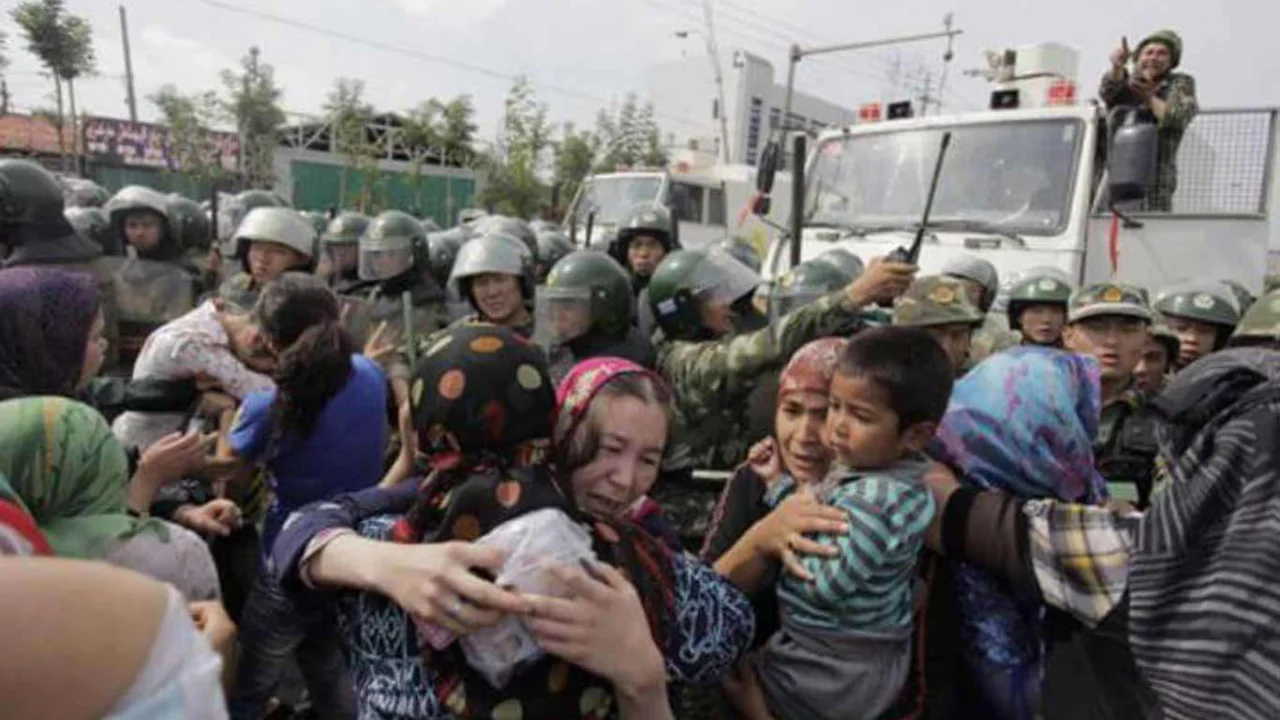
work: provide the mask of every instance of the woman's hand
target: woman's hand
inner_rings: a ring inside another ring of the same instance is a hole
[[[200,506],[190,505],[182,505],[174,512],[173,521],[197,532],[225,537],[240,526],[241,512],[235,503],[226,499],[217,499]]]
[[[848,532],[845,515],[841,510],[821,504],[806,492],[796,492],[780,503],[776,508],[747,531],[745,538],[758,554],[780,561],[789,573],[802,580],[812,580],[812,576],[800,562],[799,554],[832,557],[838,554],[837,548],[808,539],[805,535],[813,533],[844,534]]]
[[[138,468],[140,473],[145,473],[160,480],[161,484],[194,474],[203,467],[206,454],[212,446],[215,438],[211,435],[205,436],[194,431],[185,433],[175,432],[160,439],[142,453]]]
[[[367,563],[370,587],[386,595],[419,620],[436,625],[459,635],[465,635],[498,622],[507,614],[525,613],[531,605],[526,598],[499,587],[473,573],[472,569],[485,569],[496,575],[504,563],[504,554],[499,550],[456,541],[443,543],[406,545],[368,541],[356,544],[361,538],[344,537],[333,540],[312,563],[312,577],[318,582],[326,582],[325,561],[339,559],[343,548],[365,549],[363,556],[345,556],[348,563]],[[336,549],[340,554],[337,559],[333,554]]]
[[[237,628],[219,601],[210,601],[190,602],[187,606],[192,619],[197,628],[209,641],[214,650],[225,657],[231,654],[237,634]]]
[[[770,436],[761,440],[750,449],[747,456],[747,462],[750,467],[761,479],[767,487],[771,487],[781,474],[782,470],[781,465],[780,455],[776,450],[775,440]]]
[[[643,606],[633,586],[614,568],[590,561],[582,567],[556,566],[550,572],[568,587],[571,594],[569,599],[535,596],[530,598],[532,607],[525,620],[541,647],[549,653],[612,681],[618,694],[635,700],[651,692],[665,692],[665,661],[652,636]],[[590,568],[590,576],[583,568]]]
[[[384,366],[386,362],[396,351],[400,340],[398,332],[390,330],[387,321],[382,321],[365,343],[362,353],[367,359]]]

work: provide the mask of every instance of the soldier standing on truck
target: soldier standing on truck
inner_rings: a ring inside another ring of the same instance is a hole
[[[1171,30],[1161,30],[1142,39],[1131,58],[1127,40],[1111,54],[1111,67],[1101,81],[1099,95],[1108,108],[1127,106],[1139,108],[1149,121],[1154,121],[1158,128],[1157,170],[1155,183],[1148,193],[1145,208],[1150,211],[1169,212],[1172,208],[1172,198],[1177,186],[1176,155],[1185,130],[1198,112],[1194,79],[1189,74],[1174,72],[1182,59],[1183,43],[1179,35]],[[1130,59],[1134,60],[1136,67],[1132,74],[1126,66]]]

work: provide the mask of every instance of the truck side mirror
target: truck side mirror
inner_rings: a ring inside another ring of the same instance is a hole
[[[1109,199],[1113,203],[1134,201],[1144,199],[1155,181],[1157,164],[1157,128],[1155,124],[1141,120],[1137,108],[1120,107],[1113,110],[1108,117],[1108,126],[1113,128],[1108,155],[1107,166]]]
[[[767,196],[772,191],[779,162],[780,152],[780,147],[776,139],[770,139],[762,152],[757,172],[756,187],[760,193]]]

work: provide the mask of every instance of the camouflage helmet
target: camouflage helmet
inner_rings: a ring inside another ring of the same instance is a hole
[[[1038,273],[1028,275],[1011,288],[1006,306],[1009,329],[1020,330],[1020,315],[1022,310],[1032,305],[1047,305],[1060,306],[1065,312],[1070,300],[1072,289],[1057,273]]]
[[[730,304],[752,292],[761,282],[760,276],[728,254],[714,250],[678,250],[666,255],[656,269],[646,289],[650,307],[658,324],[669,339],[693,339],[706,335],[701,315],[702,302]]]
[[[359,212],[351,211],[346,211],[339,214],[328,222],[320,236],[323,245],[356,245],[372,220],[369,216]]]
[[[401,275],[414,267],[425,268],[429,263],[427,236],[420,223],[412,216],[399,210],[388,210],[378,215],[368,224],[359,240],[359,267],[358,274],[361,280],[372,281],[383,281]],[[384,263],[382,258],[390,258]]]
[[[91,180],[80,178],[73,178],[65,181],[64,199],[67,207],[85,207],[102,208],[111,197],[109,192],[102,186]]]
[[[830,293],[845,287],[855,279],[842,268],[821,256],[796,265],[775,280],[769,292],[769,313],[771,317],[781,317]]]
[[[632,239],[643,234],[657,239],[667,253],[679,248],[675,240],[675,224],[669,210],[663,206],[650,203],[642,203],[631,208],[622,220],[609,246],[609,253],[623,266],[628,267],[628,250]]]
[[[762,259],[759,252],[755,246],[749,239],[739,236],[729,236],[715,243],[713,247],[731,255],[756,272],[760,272],[762,265]]]
[[[446,286],[460,249],[465,240],[465,236],[461,228],[454,228],[450,230],[427,234],[428,256],[428,265],[432,276],[441,287]]]
[[[981,310],[984,314],[990,309],[999,292],[999,276],[997,270],[989,261],[972,255],[962,254],[951,259],[943,266],[941,274],[947,276],[977,282],[983,289],[983,296],[979,304]]]
[[[1247,310],[1232,334],[1229,345],[1236,346],[1280,343],[1280,290],[1274,290],[1260,298]]]
[[[1239,322],[1240,313],[1234,293],[1223,283],[1190,281],[1169,286],[1157,295],[1155,309],[1167,318],[1182,318],[1228,328],[1233,327]]]
[[[458,213],[457,220],[459,226],[467,224],[488,216],[488,214],[485,210],[478,208],[467,208],[462,210]]]
[[[549,269],[553,267],[562,259],[575,251],[573,244],[565,234],[557,229],[547,229],[537,233],[538,252],[537,256],[538,262],[542,267]]]
[[[629,275],[624,268],[612,258],[604,254],[580,249],[569,254],[556,263],[548,274],[546,284],[537,290],[537,321],[535,325],[543,335],[557,335],[554,308],[558,303],[584,302],[589,310],[590,327],[615,337],[624,337],[632,326],[634,311],[634,296]],[[553,345],[571,340],[583,333],[549,338]]]
[[[211,247],[212,242],[209,218],[196,202],[174,192],[168,196],[167,214],[173,235],[185,250],[207,252]]]
[[[533,299],[535,286],[534,271],[535,259],[525,244],[510,235],[495,232],[468,240],[461,246],[449,277],[449,285],[456,289],[459,297],[470,299],[470,280],[478,275],[491,274],[511,275],[519,279],[522,293],[526,299]]]
[[[1179,66],[1183,48],[1183,41],[1178,33],[1170,29],[1164,29],[1155,32],[1142,39],[1134,51],[1134,58],[1138,57],[1146,45],[1153,43],[1162,43],[1170,50],[1170,70]]]
[[[1068,304],[1068,322],[1073,323],[1093,317],[1106,316],[1118,316],[1131,317],[1150,323],[1153,319],[1153,314],[1146,301],[1144,291],[1140,288],[1130,285],[1108,282],[1085,285],[1073,292]]]
[[[275,206],[254,208],[240,222],[233,237],[236,257],[240,258],[245,269],[249,270],[249,247],[252,242],[267,242],[285,246],[303,255],[306,262],[299,268],[312,273],[318,260],[318,239],[311,225],[292,209]]]
[[[859,256],[844,248],[834,248],[819,255],[818,259],[834,264],[850,276],[850,281],[859,277],[865,272],[865,265]]]
[[[10,245],[11,253],[7,260],[11,264],[46,262],[81,262],[93,259],[102,254],[102,249],[79,235],[64,215],[64,201],[62,187],[54,176],[38,164],[24,160],[0,159],[0,243]]]
[[[110,225],[108,217],[101,208],[89,206],[80,206],[76,207],[68,207],[64,212],[65,217],[80,237],[93,243],[104,250],[110,245]]]
[[[892,324],[896,326],[913,327],[928,327],[958,324],[966,324],[976,328],[984,322],[985,314],[970,301],[960,280],[945,275],[923,277],[914,281],[905,294],[894,303]]]

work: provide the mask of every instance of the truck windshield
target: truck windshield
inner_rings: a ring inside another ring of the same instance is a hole
[[[596,212],[595,223],[600,224],[616,224],[622,221],[630,209],[641,203],[657,203],[662,182],[662,175],[620,175],[588,178],[584,183],[572,213],[572,218],[580,225],[585,225],[591,212]]]
[[[935,221],[976,221],[1008,231],[1037,235],[1057,234],[1066,224],[1083,128],[1078,120],[1055,119],[951,127],[952,139],[941,173],[931,219]],[[805,206],[807,224],[849,227],[855,231],[917,223],[922,214],[944,127],[835,137],[819,145],[810,172]]]

